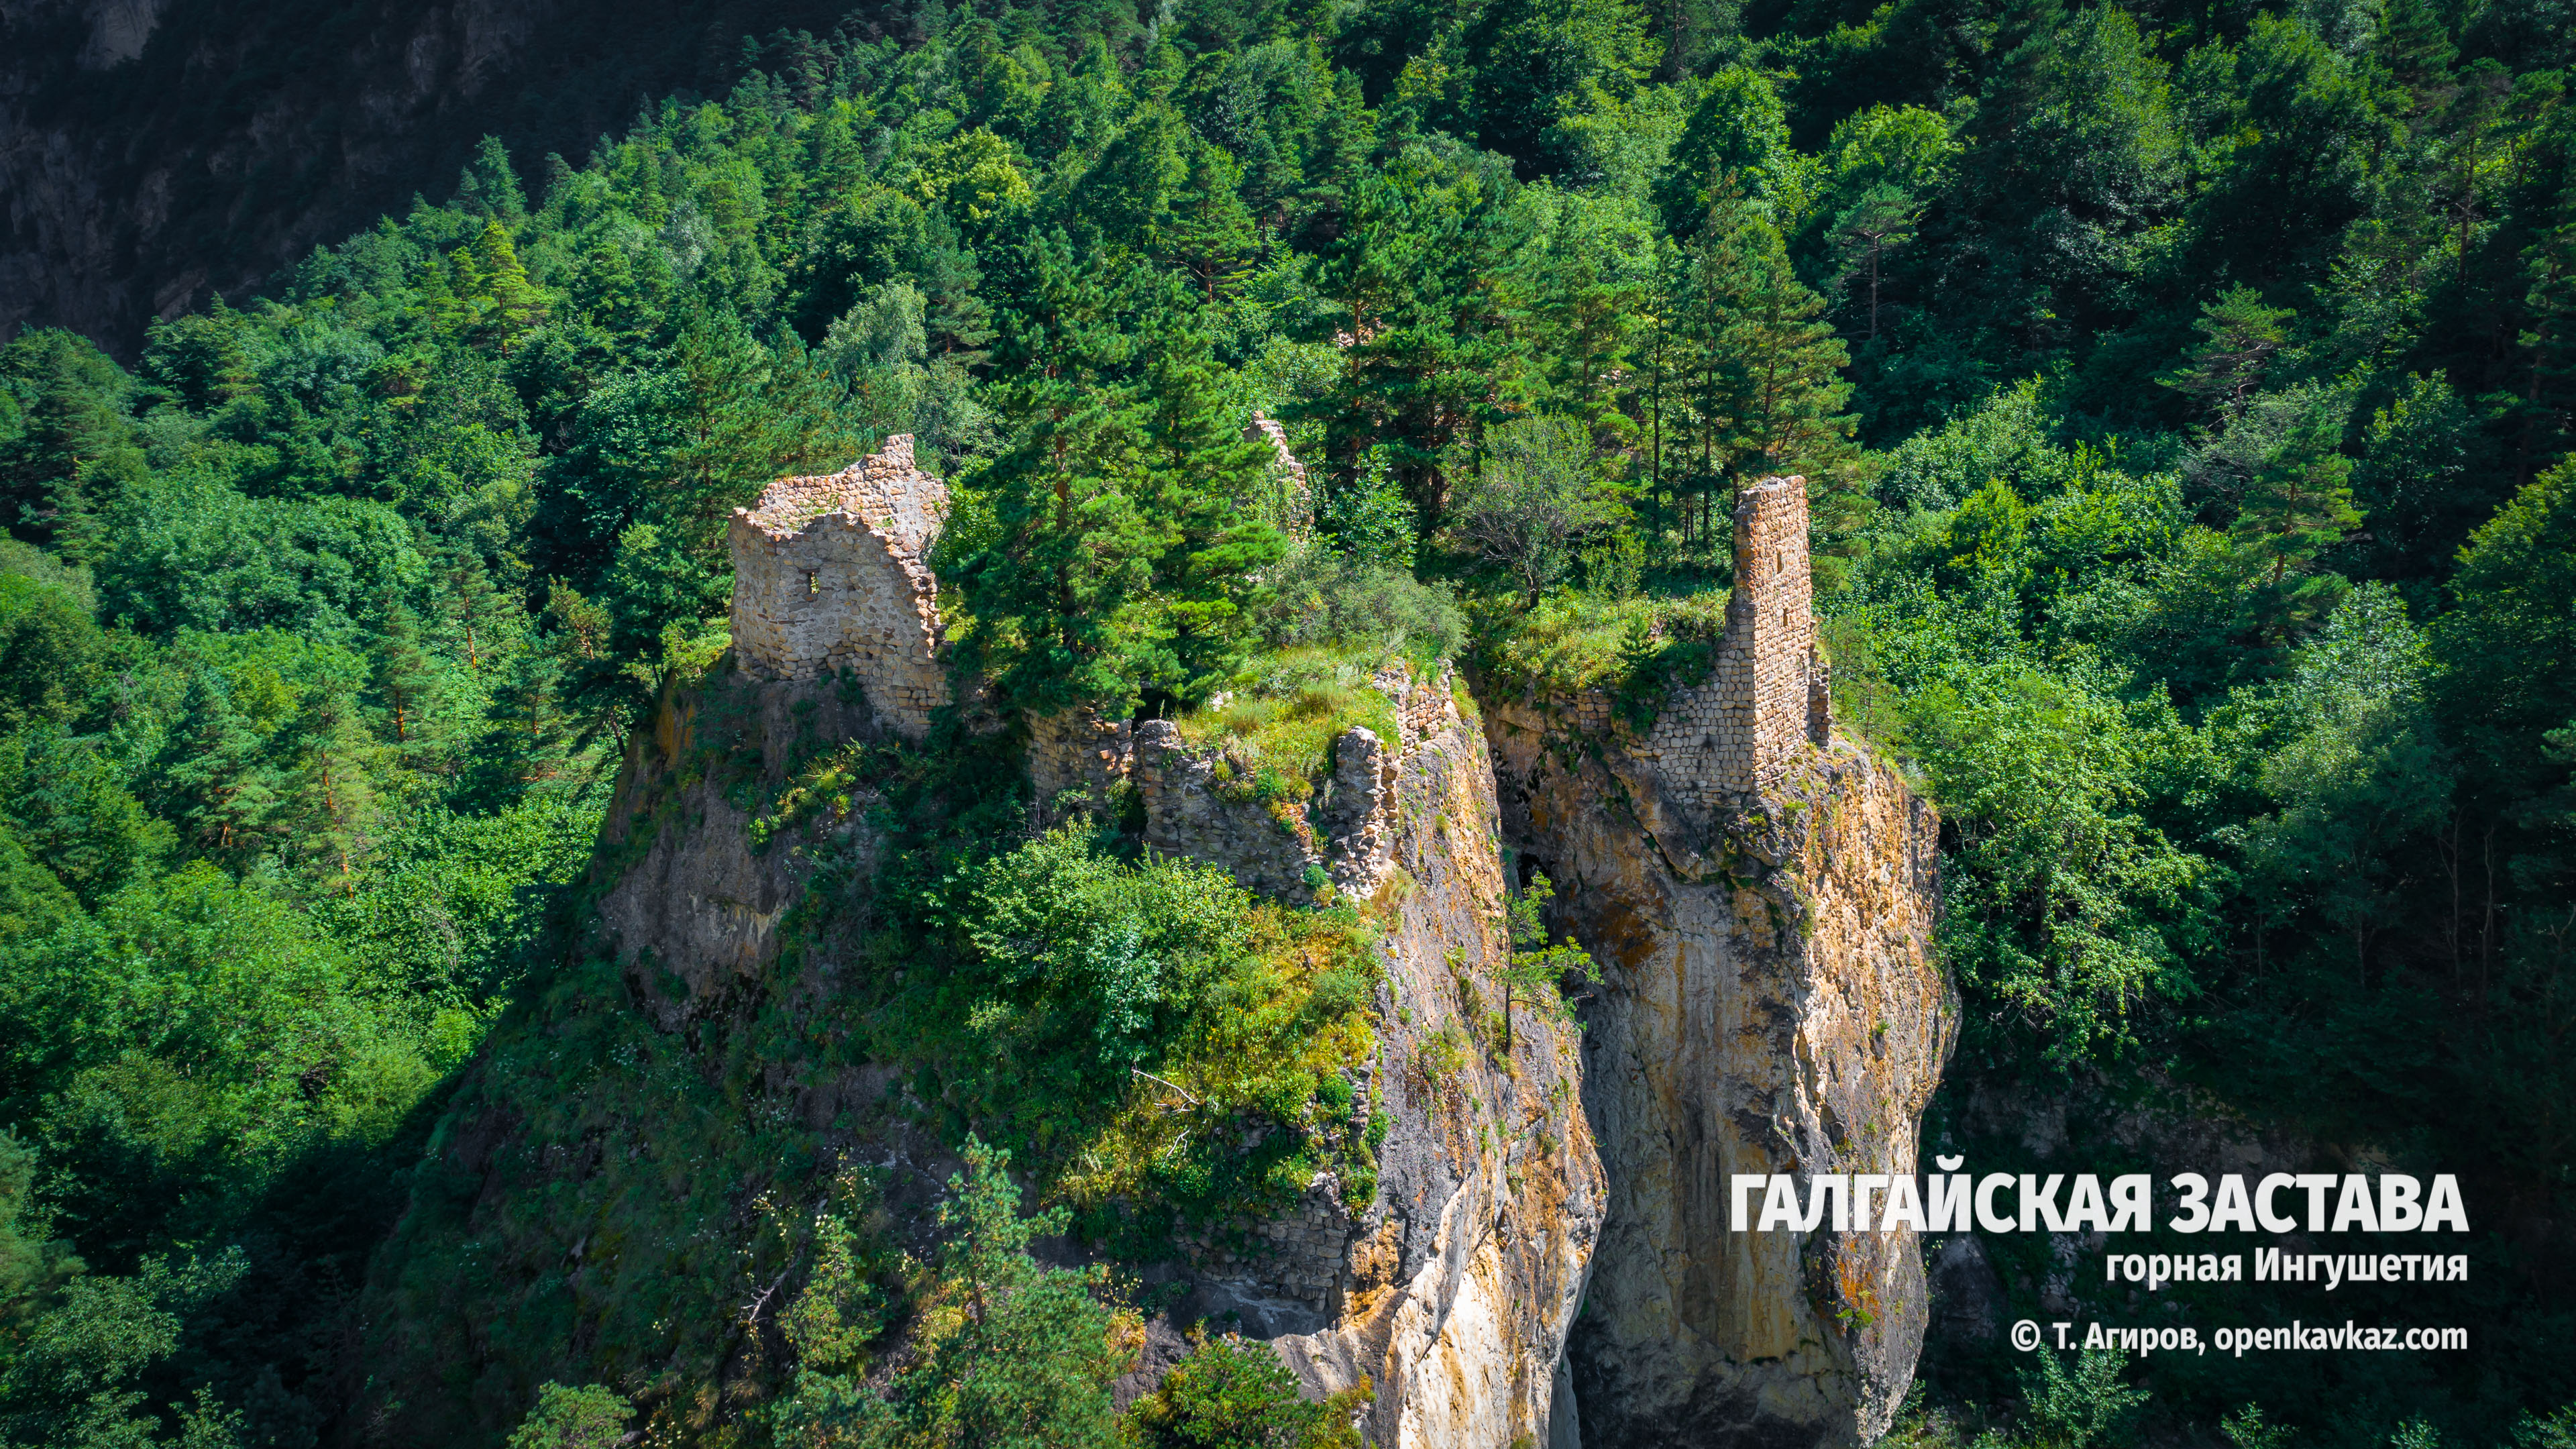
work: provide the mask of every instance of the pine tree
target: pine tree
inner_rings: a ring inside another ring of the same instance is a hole
[[[281,730],[275,745],[290,763],[283,806],[293,845],[330,888],[354,890],[354,870],[373,842],[378,816],[377,796],[371,772],[379,750],[363,723],[354,694],[334,682],[310,687],[295,715]]]
[[[2253,288],[2238,283],[2203,305],[2195,326],[2205,337],[2189,350],[2186,365],[2157,379],[2165,385],[2207,399],[2222,399],[2229,414],[2242,414],[2247,399],[2260,383],[2270,360],[2287,342],[2286,321],[2294,315],[2291,309],[2267,307]]]
[[[445,618],[460,634],[468,671],[480,676],[487,658],[494,654],[499,629],[507,604],[493,586],[481,559],[465,551],[451,555],[444,569],[439,605]]]
[[[1825,301],[1798,281],[1779,233],[1767,222],[1754,217],[1739,231],[1740,287],[1733,317],[1719,344],[1743,361],[1743,388],[1733,441],[1746,482],[1759,475],[1803,473],[1820,483],[1852,455],[1851,437],[1857,421],[1844,411],[1852,387],[1838,375],[1849,364],[1845,346],[1822,319]]]
[[[1695,523],[1702,554],[1716,553],[1716,498],[1728,489],[1727,477],[1733,463],[1732,422],[1750,388],[1743,359],[1724,346],[1744,284],[1739,250],[1726,244],[1727,238],[1751,220],[1729,183],[1715,190],[1708,221],[1691,239],[1680,265],[1667,272],[1676,290],[1664,310],[1669,319],[1671,437],[1664,450],[1672,459],[1667,486],[1681,506],[1682,540],[1687,551]]]
[[[602,658],[608,651],[613,618],[611,610],[585,597],[559,577],[548,585],[545,614],[565,649],[577,660],[592,661]]]
[[[1252,507],[1268,477],[1269,450],[1235,426],[1208,338],[1181,308],[1167,306],[1143,340],[1147,363],[1142,380],[1142,455],[1151,473],[1146,499],[1152,514],[1171,529],[1172,544],[1154,564],[1153,588],[1161,616],[1155,635],[1168,641],[1154,681],[1185,699],[1195,699],[1233,671],[1253,645],[1248,608],[1257,591],[1256,574],[1285,554],[1285,538]]]
[[[225,679],[202,667],[191,674],[177,714],[180,725],[166,737],[149,773],[158,784],[155,808],[179,830],[181,845],[237,869],[264,851],[280,810],[282,781],[268,758],[268,741],[237,708]]]
[[[1155,252],[1190,277],[1207,306],[1234,297],[1260,252],[1260,238],[1251,215],[1240,199],[1241,169],[1223,148],[1202,140],[1191,146],[1188,165],[1167,218],[1156,227]]]
[[[2394,80],[2411,94],[2415,110],[2423,110],[2429,98],[2446,87],[2457,48],[2433,0],[2384,0],[2380,15],[2374,56]]]
[[[1003,365],[1020,379],[1003,394],[1001,410],[1011,427],[1011,442],[977,474],[976,484],[994,499],[999,540],[960,571],[979,628],[961,642],[961,665],[994,678],[1016,706],[1043,715],[1079,702],[1124,707],[1154,671],[1155,613],[1151,592],[1156,564],[1179,543],[1178,531],[1153,515],[1156,465],[1145,456],[1145,424],[1133,389],[1122,379],[1134,345],[1118,331],[1111,288],[1094,263],[1078,264],[1060,232],[1033,249],[1033,286],[1002,334]]]
[[[1649,292],[1628,254],[1636,237],[1622,234],[1620,212],[1580,193],[1549,197],[1550,211],[1540,238],[1513,250],[1496,283],[1506,296],[1505,315],[1521,342],[1528,372],[1523,384],[1539,409],[1582,417],[1605,444],[1626,442],[1636,426],[1622,409],[1622,394],[1633,389],[1632,354],[1649,308]]]
[[[798,1443],[965,1449],[969,1446],[1047,1446],[1051,1449],[1114,1449],[1121,1441],[1108,1386],[1135,1361],[1114,1335],[1119,1320],[1095,1295],[1104,1284],[1103,1269],[1048,1269],[1029,1255],[1036,1238],[1065,1231],[1066,1211],[1060,1207],[1032,1219],[1018,1216],[1020,1192],[1008,1173],[1009,1154],[968,1136],[964,1171],[949,1180],[950,1198],[936,1212],[942,1236],[934,1275],[920,1299],[910,1356],[881,1394],[860,1375],[804,1370],[794,1395],[777,1412],[782,1441]],[[1325,1449],[1336,1440],[1309,1441],[1300,1449]]]
[[[2257,569],[2258,579],[2249,602],[2258,628],[2267,638],[2280,639],[2292,630],[2320,621],[2349,585],[2338,576],[2316,570],[2319,558],[2344,540],[2361,522],[2349,485],[2353,462],[2337,451],[2339,419],[2323,412],[2305,419],[2269,452],[2253,475],[2230,534]]]
[[[564,662],[552,652],[530,648],[513,656],[493,693],[483,745],[476,751],[477,793],[494,803],[508,803],[559,774],[575,745],[574,721],[563,699]]]
[[[27,538],[49,542],[80,560],[92,541],[96,513],[127,485],[145,478],[148,468],[133,422],[127,413],[132,387],[109,357],[73,332],[49,329],[25,334],[0,351],[0,381],[18,402],[17,427],[0,436],[0,524]]]
[[[1866,339],[1875,340],[1879,333],[1882,262],[1888,253],[1913,242],[1922,207],[1900,187],[1882,182],[1872,186],[1836,218],[1830,235],[1843,281],[1866,295]]]
[[[1747,483],[1763,475],[1804,473],[1811,479],[1819,532],[1843,532],[1854,524],[1860,497],[1842,482],[1856,420],[1842,411],[1851,388],[1839,375],[1849,356],[1822,317],[1824,300],[1797,280],[1779,232],[1721,185],[1714,194],[1709,220],[1691,242],[1691,266],[1675,324],[1686,352],[1681,383],[1700,457],[1693,483],[1701,498],[1701,541],[1713,556],[1722,551],[1718,499],[1732,497],[1731,477]]]
[[[732,509],[750,504],[769,481],[789,471],[838,464],[857,441],[841,431],[828,399],[838,394],[827,373],[785,335],[776,348],[762,346],[730,313],[701,312],[693,316],[673,345],[671,364],[679,379],[666,487],[652,503],[652,519],[667,526],[689,555],[712,562],[721,556],[725,523]]]
[[[2465,281],[2475,234],[2507,177],[2511,146],[2515,76],[2500,61],[2483,57],[2463,69],[2438,119],[2435,152],[2442,204],[2451,216],[2454,282]]]
[[[376,641],[372,666],[372,681],[398,745],[409,745],[421,729],[433,679],[428,659],[420,645],[417,618],[408,607],[395,600],[388,605],[382,629]]]
[[[543,297],[518,259],[510,233],[498,220],[487,222],[471,250],[472,289],[470,334],[477,343],[507,353],[516,338],[544,318]]]
[[[943,1239],[935,1298],[949,1311],[937,1317],[947,1331],[930,1335],[913,1382],[898,1389],[935,1444],[1031,1444],[1108,1449],[1117,1442],[1108,1384],[1132,1359],[1110,1341],[1114,1317],[1091,1296],[1100,1272],[1041,1268],[1027,1248],[1040,1235],[1065,1231],[1064,1209],[1023,1220],[1018,1214],[1019,1190],[1008,1175],[1009,1154],[969,1137],[965,1172],[950,1180],[951,1197],[937,1212]]]
[[[470,214],[487,218],[507,226],[514,226],[526,218],[526,197],[503,144],[488,134],[480,139],[475,158],[461,172],[456,194],[458,205]]]

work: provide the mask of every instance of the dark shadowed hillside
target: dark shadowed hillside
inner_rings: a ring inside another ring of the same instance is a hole
[[[865,34],[869,10],[795,0],[452,0],[424,5],[387,0],[9,0],[0,13],[0,340],[27,326],[67,326],[128,357],[141,346],[144,323],[256,288],[317,243],[338,239],[382,212],[402,213],[415,190],[442,200],[483,134],[500,135],[536,175],[550,150],[579,162],[603,133],[622,130],[648,96],[724,89],[743,68],[742,36],[787,27],[827,31],[845,15]]]

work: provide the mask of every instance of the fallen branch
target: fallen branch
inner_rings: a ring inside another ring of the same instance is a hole
[[[1204,1106],[1203,1102],[1184,1088],[1173,1082],[1141,1069],[1131,1067],[1131,1071],[1134,1075],[1157,1083],[1177,1092],[1186,1099],[1194,1108]]]

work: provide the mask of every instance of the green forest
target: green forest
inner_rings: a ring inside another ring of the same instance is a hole
[[[918,8],[744,40],[730,90],[655,98],[585,156],[523,155],[502,135],[412,203],[245,295],[157,323],[130,358],[54,329],[0,349],[0,1444],[295,1446],[352,1440],[383,1342],[369,1259],[436,1182],[426,1147],[472,1074],[590,1090],[546,1050],[626,1061],[747,1049],[555,1030],[595,986],[570,939],[618,766],[670,690],[707,681],[728,645],[726,519],[776,476],[836,471],[902,432],[957,500],[936,559],[955,663],[1000,711],[1170,715],[1283,668],[1346,705],[1352,658],[1455,658],[1480,694],[1609,693],[1635,714],[1708,659],[1728,584],[1733,494],[1760,476],[1804,475],[1836,708],[1942,812],[1943,958],[1967,1017],[1932,1123],[1987,1167],[2027,1154],[1970,1105],[2027,1092],[2099,1110],[2184,1096],[2402,1170],[2459,1172],[2476,1230],[2473,1280],[2443,1298],[2360,1297],[2390,1320],[2476,1324],[2475,1355],[2075,1361],[1933,1346],[1899,1440],[1987,1448],[2576,1445],[2576,105],[2576,15],[2552,0],[1887,0],[1193,0]],[[945,1074],[943,1130],[968,1153],[938,1262],[892,1268],[854,1204],[737,1251],[805,1264],[782,1359],[731,1372],[721,1408],[688,1417],[695,1382],[509,1384],[516,1445],[650,1443],[1313,1445],[1346,1442],[1267,1357],[1216,1339],[1125,1416],[1108,1411],[1122,1322],[1104,1278],[1032,1259],[1034,1234],[1118,1231],[1091,1210],[1109,1178],[1179,1212],[1259,1198],[1287,1168],[1214,1153],[1078,1181],[1061,1145],[1174,1042],[1243,1062],[1240,1098],[1288,1119],[1332,1078],[1356,1002],[1347,911],[1275,909],[1108,832],[1030,834],[1025,781],[955,725],[924,749],[841,760],[903,801],[901,867],[874,885],[887,962],[917,950],[1025,994],[1002,1026],[929,988],[885,988],[871,1031]],[[1105,933],[1196,964],[1140,1007],[1064,964]],[[1311,518],[1289,516],[1245,423],[1278,418],[1315,481]],[[646,1342],[670,1305],[642,1284],[618,1332]],[[2048,1267],[1996,1249],[2015,1306]],[[975,1075],[1001,1032],[1027,1076]],[[1357,1130],[1293,1150],[1366,1154]]]

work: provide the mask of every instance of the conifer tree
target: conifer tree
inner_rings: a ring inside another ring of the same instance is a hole
[[[182,846],[236,868],[264,851],[281,805],[281,779],[268,757],[267,740],[237,708],[225,679],[202,667],[191,674],[181,701],[180,726],[166,737],[149,773],[158,784],[156,808],[178,828]]]
[[[858,1376],[805,1370],[793,1398],[780,1405],[776,1421],[787,1442],[956,1449],[972,1446],[1047,1446],[1051,1449],[1114,1449],[1120,1442],[1109,1385],[1134,1359],[1113,1337],[1118,1319],[1095,1296],[1103,1271],[1044,1268],[1027,1251],[1039,1236],[1064,1232],[1068,1215],[1062,1207],[1029,1219],[1018,1215],[1020,1192],[1008,1172],[1009,1154],[969,1136],[964,1151],[966,1170],[950,1179],[950,1197],[936,1212],[942,1237],[934,1276],[922,1298],[913,1354],[882,1395]]]
[[[2184,366],[2158,379],[2167,386],[2210,400],[2222,400],[2229,414],[2241,414],[2274,355],[2287,341],[2286,321],[2293,315],[2292,309],[2267,307],[2253,288],[2238,283],[2203,305],[2195,327],[2204,338],[2190,349]]]
[[[458,205],[471,214],[487,218],[507,226],[514,226],[526,218],[526,196],[502,143],[495,137],[486,134],[479,142],[475,157],[461,172],[456,194]]]
[[[1724,345],[1744,283],[1739,253],[1724,240],[1750,220],[1730,188],[1722,188],[1713,202],[1709,221],[1694,235],[1680,265],[1668,271],[1676,292],[1665,308],[1669,323],[1671,437],[1664,448],[1671,460],[1667,486],[1681,505],[1682,540],[1688,549],[1695,523],[1701,551],[1715,551],[1717,496],[1728,489],[1727,477],[1733,461],[1731,423],[1749,389],[1744,360]]]
[[[95,514],[124,488],[146,476],[146,461],[127,408],[131,387],[113,361],[87,340],[67,330],[43,330],[24,335],[0,351],[0,382],[17,402],[17,426],[0,435],[0,514],[0,523],[24,537],[52,543],[76,560],[84,558],[95,531]]]
[[[1178,544],[1178,531],[1154,516],[1155,461],[1148,458],[1139,402],[1119,377],[1133,345],[1118,332],[1110,285],[1094,264],[1078,265],[1061,233],[1033,248],[1034,288],[1004,329],[1002,353],[1021,379],[1004,394],[1001,410],[1012,426],[1012,440],[976,477],[994,501],[999,539],[960,572],[978,627],[962,644],[962,664],[991,675],[1018,707],[1044,714],[1082,701],[1121,706],[1153,671],[1154,625],[1151,591],[1157,562]]]
[[[1865,295],[1866,339],[1875,340],[1879,334],[1882,267],[1887,254],[1912,242],[1922,207],[1900,187],[1882,182],[1867,189],[1834,221],[1831,237],[1844,283]]]
[[[439,603],[447,622],[459,632],[469,673],[480,675],[495,650],[497,630],[506,604],[492,584],[481,559],[462,551],[451,556],[445,567]]]
[[[479,793],[496,802],[507,803],[558,775],[574,745],[574,721],[563,699],[564,662],[550,651],[526,648],[512,657],[493,692],[487,733],[476,755]]]
[[[2362,522],[2348,486],[2353,462],[2336,451],[2339,419],[2323,411],[2302,419],[2265,457],[2253,474],[2230,533],[2257,569],[2258,579],[2249,603],[2262,634],[2273,639],[2321,620],[2349,585],[2340,576],[2317,571],[2319,557],[2340,543]]]
[[[507,353],[518,336],[543,319],[543,297],[520,263],[509,231],[497,219],[486,223],[470,252],[472,287],[470,334],[477,343]]]
[[[1803,473],[1819,483],[1851,455],[1855,418],[1844,412],[1852,387],[1838,375],[1848,363],[1846,348],[1822,319],[1825,301],[1797,279],[1778,231],[1759,217],[1749,218],[1730,241],[1739,266],[1734,315],[1719,344],[1742,361],[1742,391],[1732,440],[1744,481],[1763,474]]]
[[[1260,252],[1260,239],[1251,215],[1240,199],[1241,169],[1223,148],[1202,140],[1189,146],[1189,161],[1167,218],[1157,227],[1156,252],[1191,278],[1204,303],[1212,306],[1235,295]]]
[[[1778,230],[1721,186],[1715,192],[1708,221],[1691,241],[1691,263],[1675,325],[1687,352],[1679,382],[1689,407],[1700,460],[1693,484],[1701,499],[1701,540],[1713,556],[1722,550],[1718,498],[1732,499],[1731,480],[1748,483],[1765,474],[1807,474],[1821,532],[1847,531],[1861,500],[1841,475],[1851,455],[1855,418],[1843,412],[1851,387],[1838,375],[1849,359],[1843,344],[1822,319],[1824,300],[1797,280]]]
[[[309,687],[296,713],[281,730],[276,746],[290,763],[284,805],[295,849],[309,860],[312,869],[333,889],[353,889],[353,871],[373,842],[379,806],[371,770],[379,751],[363,723],[353,692],[335,680]]]
[[[712,561],[721,554],[725,521],[733,508],[749,504],[768,482],[786,472],[823,465],[856,442],[838,430],[828,399],[834,392],[825,373],[786,336],[780,348],[764,347],[729,313],[702,311],[693,316],[673,345],[671,366],[676,376],[666,487],[651,502],[651,519],[665,526],[671,542],[693,558]]]
[[[206,313],[155,321],[146,333],[149,340],[143,363],[144,373],[192,409],[212,411],[257,394],[257,379],[244,346],[242,319],[218,294]]]
[[[2374,54],[2380,65],[2413,96],[2415,109],[2420,110],[2448,81],[2457,48],[2434,0],[2385,0],[2380,11]]]
[[[1155,681],[1186,699],[1194,699],[1232,671],[1252,645],[1249,613],[1257,572],[1285,554],[1285,539],[1252,506],[1265,482],[1270,458],[1265,444],[1242,437],[1222,389],[1209,338],[1195,327],[1185,310],[1167,305],[1143,339],[1147,362],[1141,380],[1142,457],[1152,472],[1146,500],[1156,520],[1168,527],[1171,544],[1154,565],[1153,586],[1161,617],[1155,633],[1168,641]]]
[[[410,755],[412,746],[421,743],[434,684],[429,658],[421,646],[417,616],[397,599],[388,603],[372,659],[372,683],[399,751]]]

